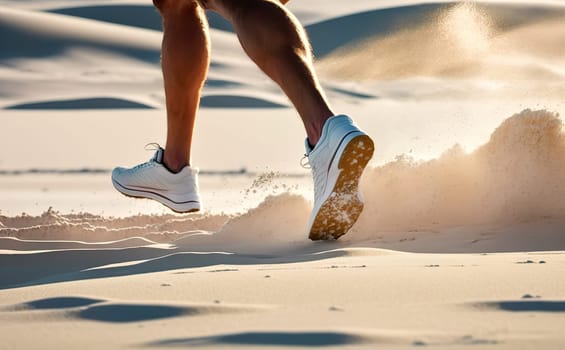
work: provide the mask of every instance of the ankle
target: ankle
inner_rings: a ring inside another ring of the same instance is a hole
[[[320,139],[322,134],[323,128],[326,122],[332,115],[328,115],[326,114],[315,120],[312,124],[307,127],[307,132],[308,142],[313,149]]]
[[[189,165],[185,158],[181,157],[176,157],[168,156],[167,152],[165,152],[164,155],[162,164],[166,168],[171,172],[173,173],[177,173],[181,171],[185,166],[189,166]]]

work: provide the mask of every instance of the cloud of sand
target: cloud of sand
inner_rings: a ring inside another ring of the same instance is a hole
[[[457,144],[435,160],[418,162],[406,157],[400,157],[395,161],[366,172],[363,189],[368,201],[364,213],[355,229],[360,236],[369,236],[378,231],[387,230],[430,229],[441,227],[488,223],[504,224],[547,217],[565,217],[565,184],[562,177],[565,172],[565,135],[562,130],[563,124],[558,115],[544,110],[525,110],[504,121],[492,134],[487,143],[468,155]]]
[[[482,78],[506,80],[546,79],[565,78],[565,73],[561,64],[565,58],[565,51],[561,49],[565,44],[565,21],[561,18],[550,18],[533,23],[523,23],[518,26],[502,29],[504,23],[494,23],[489,13],[489,9],[469,2],[463,2],[440,11],[423,24],[413,28],[393,32],[383,37],[370,38],[352,46],[343,48],[317,62],[317,67],[323,76],[337,79],[365,81],[402,79],[419,76],[461,78]]]

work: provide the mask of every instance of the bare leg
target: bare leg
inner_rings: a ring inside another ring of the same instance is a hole
[[[303,121],[311,145],[318,143],[325,122],[332,123],[332,135],[325,139],[324,146],[313,149],[308,155],[314,176],[314,206],[309,223],[310,238],[314,240],[340,237],[348,231],[360,215],[363,205],[358,189],[359,179],[373,152],[374,148],[372,140],[345,115],[328,121],[333,114],[324,96],[313,69],[311,50],[303,28],[289,11],[282,7],[288,0],[153,0],[163,17],[164,31],[162,50],[162,62],[165,85],[167,113],[167,140],[163,164],[173,171],[183,170],[176,174],[171,174],[153,159],[149,161],[151,167],[116,168],[112,173],[112,181],[117,190],[127,195],[155,199],[174,210],[185,212],[202,209],[198,192],[196,174],[183,166],[190,165],[191,143],[200,94],[208,69],[210,52],[207,23],[203,14],[203,8],[214,9],[232,22],[242,46],[252,60],[280,86],[295,106]],[[157,150],[156,157],[162,154],[162,150]]]
[[[190,164],[191,147],[194,125],[199,104],[200,94],[208,69],[210,52],[207,21],[202,8],[195,0],[153,0],[162,15],[164,32],[162,47],[162,66],[165,88],[167,115],[167,138],[164,156],[164,163],[171,170],[175,172]]]
[[[280,4],[288,2],[284,0],[278,2],[267,0],[205,0],[206,7],[216,11],[232,22],[242,46],[251,59],[272,79],[279,85],[292,102],[302,119],[311,145],[315,145],[319,139],[325,121],[334,114],[327,103],[313,69],[311,51],[308,40],[303,28],[293,15]]]

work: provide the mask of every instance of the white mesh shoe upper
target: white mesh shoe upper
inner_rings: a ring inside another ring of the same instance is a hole
[[[177,211],[185,211],[184,208],[191,209],[191,203],[200,205],[200,197],[198,191],[198,169],[187,166],[177,173],[171,173],[162,163],[164,149],[159,147],[152,158],[146,162],[130,168],[116,167],[112,173],[112,180],[117,190],[129,196],[142,197],[154,199],[168,206]]]

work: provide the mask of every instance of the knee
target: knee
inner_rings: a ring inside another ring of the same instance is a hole
[[[254,44],[258,45],[262,50],[270,50],[274,51],[292,49],[299,52],[308,52],[306,36],[301,25],[290,12],[283,7],[280,3],[267,0],[209,0],[214,10],[218,11],[224,17],[231,21],[239,35],[244,38],[248,35],[252,36],[253,40],[244,40],[249,46],[249,41]]]

